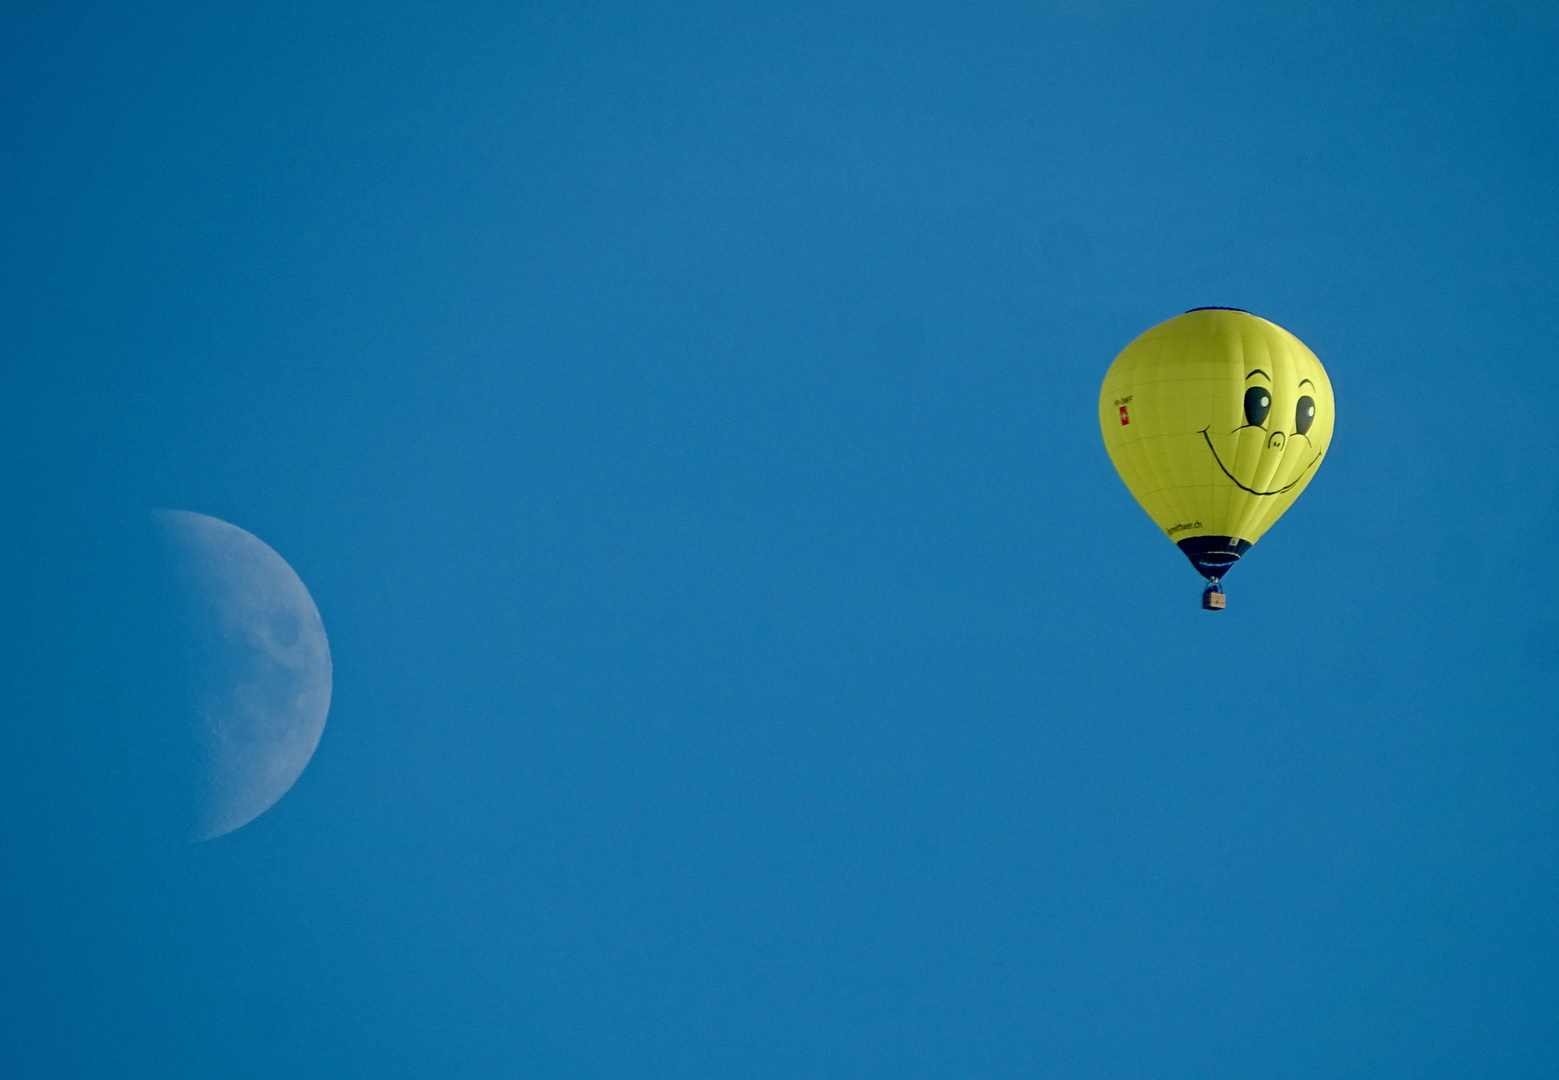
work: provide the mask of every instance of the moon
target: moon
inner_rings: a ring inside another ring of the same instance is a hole
[[[162,510],[153,514],[173,554],[174,573],[183,593],[188,639],[188,694],[197,751],[192,841],[210,840],[244,826],[277,802],[292,786],[311,759],[323,733],[332,693],[332,664],[327,636],[318,610],[300,578],[274,550],[251,533],[219,519],[195,512]]]

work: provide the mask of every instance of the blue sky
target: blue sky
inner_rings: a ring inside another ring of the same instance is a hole
[[[1555,548],[1559,495],[1553,322],[1559,307],[1559,21],[1547,5],[927,5],[11,4],[0,32],[0,313],[5,761],[0,766],[0,1070],[10,1077],[740,1077],[1548,1077],[1559,1032]],[[163,767],[153,745],[169,635],[148,611],[141,523],[155,506],[211,513],[271,543],[310,587],[331,637],[336,692],[320,750],[291,793],[254,823],[213,843],[184,848],[158,832]],[[1330,456],[1306,494],[1228,578],[1229,611],[1201,612],[1198,577],[1128,496],[1100,445],[1095,396],[1108,362],[1138,332],[1190,306],[1247,307],[1298,334],[1327,364],[1340,414]]]

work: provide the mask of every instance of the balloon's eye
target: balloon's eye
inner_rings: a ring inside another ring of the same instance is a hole
[[[1307,435],[1315,419],[1316,409],[1314,400],[1308,396],[1301,396],[1298,401],[1296,409],[1295,424],[1296,432],[1301,435]]]
[[[1271,407],[1271,395],[1269,390],[1259,386],[1250,388],[1245,392],[1244,403],[1244,410],[1247,424],[1259,427],[1264,426]]]

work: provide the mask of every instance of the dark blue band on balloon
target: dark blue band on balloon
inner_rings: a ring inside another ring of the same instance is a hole
[[[1252,546],[1250,541],[1227,536],[1204,535],[1185,539],[1178,542],[1178,546],[1202,575],[1209,579],[1219,579]]]

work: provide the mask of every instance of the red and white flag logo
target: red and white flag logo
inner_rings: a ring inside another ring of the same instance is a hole
[[[1122,426],[1127,426],[1130,422],[1126,405],[1119,406],[1120,422]]]

